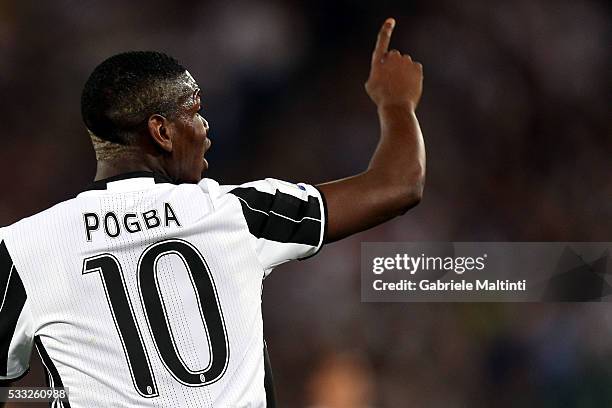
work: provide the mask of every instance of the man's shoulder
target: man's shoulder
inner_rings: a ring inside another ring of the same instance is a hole
[[[213,179],[209,178],[203,178],[198,184],[204,193],[209,195],[212,199],[218,198],[226,192],[226,188],[217,181]]]

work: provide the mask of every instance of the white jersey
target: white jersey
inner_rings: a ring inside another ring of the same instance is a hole
[[[222,186],[207,178],[196,184],[175,185],[155,174],[138,172],[99,181],[78,196],[0,230],[0,380],[18,378],[27,372],[32,347],[36,347],[46,368],[50,386],[69,388],[68,403],[56,401],[52,406],[81,407],[266,407],[264,348],[261,303],[262,280],[277,264],[314,255],[322,245],[326,220],[324,198],[314,186],[268,179],[235,186]]]

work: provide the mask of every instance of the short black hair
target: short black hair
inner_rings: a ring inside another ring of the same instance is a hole
[[[173,95],[165,91],[169,84],[176,81],[187,70],[177,60],[163,53],[152,51],[131,51],[112,56],[97,66],[88,78],[83,90],[81,100],[81,111],[84,122],[91,133],[104,140],[122,144],[129,144],[129,136],[153,114],[172,115],[177,108],[177,102]]]

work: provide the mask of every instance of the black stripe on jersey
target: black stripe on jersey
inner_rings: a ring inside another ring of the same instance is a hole
[[[307,202],[289,194],[283,193],[277,190],[274,194],[259,191],[253,187],[239,187],[229,192],[238,197],[250,232],[257,237],[279,242],[304,244],[314,246],[319,244],[321,228],[322,228],[320,206],[316,197],[309,196]]]
[[[22,379],[27,375],[30,373],[30,367],[28,367],[23,373],[18,376],[17,377],[5,380],[0,380],[0,387],[8,387],[12,384]]]
[[[3,240],[0,244],[0,375],[7,376],[8,366],[8,358],[9,348],[18,320],[27,298],[25,289]]]
[[[6,289],[8,282],[10,271],[13,265],[13,262],[8,250],[4,241],[0,241],[0,290],[2,289]],[[4,297],[4,290],[0,294],[0,305],[3,295]]]
[[[264,341],[264,371],[264,387],[266,395],[266,408],[276,408],[276,397],[273,377],[272,372],[271,365],[265,340]]]
[[[36,347],[44,366],[47,374],[47,385],[54,388],[63,388],[64,386],[58,371],[54,364],[52,360],[49,356],[39,336],[35,336],[35,339],[34,339]],[[66,401],[57,401],[60,407],[70,408],[70,404],[67,399]],[[56,406],[54,404],[56,400],[50,400],[50,407]]]

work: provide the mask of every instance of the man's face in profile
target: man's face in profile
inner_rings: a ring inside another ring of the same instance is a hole
[[[196,183],[200,181],[204,172],[208,167],[208,163],[204,157],[206,151],[210,148],[211,142],[208,138],[208,124],[201,114],[202,105],[201,100],[201,92],[195,80],[188,71],[179,79],[188,90],[184,96],[179,100],[178,112],[175,118],[169,121],[168,130],[173,136],[173,148],[169,164],[173,169],[172,173],[176,175],[178,180],[185,182]]]

